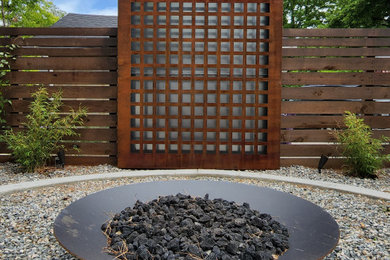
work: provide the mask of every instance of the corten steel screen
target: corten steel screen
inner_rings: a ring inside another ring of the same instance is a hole
[[[281,23],[281,1],[139,1],[119,0],[118,52],[119,71],[118,110],[118,166],[126,168],[213,168],[236,169],[262,169],[279,167]]]

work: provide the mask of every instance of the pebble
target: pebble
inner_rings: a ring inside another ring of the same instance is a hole
[[[8,194],[0,196],[0,259],[75,259],[60,246],[53,234],[53,223],[59,212],[73,202],[89,194],[105,189],[122,185],[134,183],[156,181],[189,179],[189,178],[176,176],[178,177],[162,177],[128,178],[109,180],[90,181],[47,187]],[[389,201],[377,200],[363,196],[344,193],[332,190],[326,190],[308,186],[277,182],[248,179],[207,177],[190,177],[194,179],[225,181],[229,181],[267,187],[290,193],[312,202],[322,207],[335,218],[340,228],[340,238],[339,243],[330,255],[324,258],[345,260],[350,259],[381,259],[390,260],[390,220]],[[385,191],[389,191],[390,169],[385,169],[378,180],[366,180],[345,176],[338,172],[324,169],[322,174],[318,174],[317,170],[298,166],[293,166],[274,171],[263,171],[266,173],[342,183]],[[0,185],[48,178],[121,171],[114,166],[104,165],[89,167],[66,166],[65,169],[56,169],[50,168],[44,173],[31,173],[27,174],[18,172],[16,164],[6,163],[0,165]]]
[[[111,165],[85,166],[66,166],[64,169],[60,168],[50,167],[46,167],[42,168],[35,172],[31,173],[23,173],[20,167],[16,164],[7,162],[8,163],[0,163],[0,185],[4,185],[14,183],[33,181],[44,179],[56,178],[72,176],[83,175],[95,174],[110,173],[118,172],[123,170]]]
[[[344,184],[386,192],[390,192],[390,168],[386,168],[381,170],[377,173],[378,177],[377,179],[366,179],[350,176],[345,175],[341,170],[323,169],[322,173],[318,173],[318,169],[309,168],[301,166],[291,166],[289,167],[281,167],[280,170],[275,171],[271,170],[261,171],[261,173],[293,177],[308,179],[319,181],[325,181],[337,183]]]

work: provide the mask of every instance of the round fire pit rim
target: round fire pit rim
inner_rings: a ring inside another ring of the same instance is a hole
[[[327,250],[322,250],[321,255],[317,254],[316,256],[310,254],[305,258],[300,259],[322,259],[333,251],[337,245],[340,237],[339,227],[337,223],[330,214],[319,206],[311,202],[292,194],[271,188],[252,184],[227,181],[203,180],[160,180],[155,181],[136,183],[132,183],[110,188],[92,193],[75,201],[61,211],[55,220],[54,224],[53,233],[57,240],[64,249],[72,255],[81,259],[112,259],[112,256],[105,253],[103,258],[84,258],[78,254],[69,249],[68,241],[65,241],[59,231],[61,227],[61,216],[70,216],[66,214],[76,206],[82,205],[83,203],[100,196],[112,192],[120,193],[132,188],[137,188],[134,193],[134,189],[129,193],[134,196],[144,196],[143,191],[139,189],[152,185],[153,188],[168,190],[164,186],[169,185],[175,187],[175,191],[168,189],[170,192],[153,196],[149,200],[155,199],[159,196],[172,195],[176,195],[177,193],[188,194],[192,196],[202,197],[208,192],[210,199],[221,198],[241,204],[248,201],[252,209],[260,210],[260,213],[268,213],[276,220],[287,227],[291,236],[291,230],[299,230],[299,227],[292,227],[283,222],[287,216],[279,216],[253,206],[252,202],[245,200],[229,199],[224,196],[215,196],[216,189],[209,190],[209,192],[199,191],[209,186],[206,185],[218,186],[218,190],[217,194],[220,194],[221,190],[225,190],[227,197],[231,196],[233,192],[228,186],[245,187],[251,189],[255,189],[263,195],[278,194],[289,198],[293,201],[307,204],[318,211],[315,212],[323,214],[333,229],[332,244]],[[136,200],[145,201],[141,198],[134,197],[132,203],[128,202],[125,206],[115,210],[114,214],[119,212],[126,207],[132,207]],[[289,259],[296,259],[296,257],[291,258],[289,255],[293,249],[290,242],[290,249],[278,258],[282,260]],[[195,185],[197,190],[192,190],[192,193],[186,193],[184,189],[188,187]],[[108,215],[103,221],[98,223],[100,234],[105,238],[103,234],[100,230],[100,225],[109,219]],[[275,209],[274,199],[269,204]],[[148,195],[155,193],[148,191]],[[236,196],[243,193],[235,193]],[[303,249],[297,248],[298,252]],[[326,233],[325,237],[330,238]],[[248,194],[248,189],[244,191]],[[284,206],[279,208],[285,209]],[[197,193],[200,195],[193,195]],[[324,229],[328,231],[329,229]],[[102,251],[102,246],[100,251]],[[291,238],[290,236],[289,243]]]

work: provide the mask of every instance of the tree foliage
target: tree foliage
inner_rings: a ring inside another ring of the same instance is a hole
[[[390,0],[377,0],[373,1],[361,0],[284,0],[284,27],[287,28],[365,28],[388,27],[390,26]]]
[[[300,28],[319,27],[323,27],[323,24],[326,20],[328,10],[332,8],[333,3],[332,5],[331,1],[317,0],[284,0],[284,28]]]
[[[377,0],[373,1],[361,0],[337,0],[338,3],[332,11],[328,15],[327,19],[328,23],[328,27],[333,28],[365,28],[386,27],[386,28],[390,26],[390,0]]]
[[[43,27],[50,26],[54,23],[60,18],[64,16],[65,13],[57,8],[51,1],[43,0],[0,0],[1,8],[1,12],[0,14],[2,26],[21,27]]]

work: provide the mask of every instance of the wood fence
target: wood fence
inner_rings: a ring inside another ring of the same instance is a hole
[[[281,165],[288,165],[297,164],[316,167],[322,154],[334,157],[328,161],[327,167],[337,167],[341,166],[340,154],[337,150],[329,130],[334,128],[343,127],[342,116],[345,111],[350,111],[361,115],[372,128],[376,137],[383,135],[390,137],[390,29],[285,29],[283,42],[282,79],[283,88],[282,95]],[[385,152],[389,153],[390,147],[386,146]]]
[[[339,167],[341,162],[329,130],[335,128],[342,127],[342,114],[347,110],[361,115],[374,130],[375,136],[390,136],[390,39],[390,29],[285,29],[283,42],[282,79],[283,87],[282,92],[281,167],[295,164],[316,167],[321,154],[332,156],[326,167]],[[30,94],[40,86],[47,86],[52,91],[62,89],[65,105],[76,108],[80,105],[89,108],[85,126],[79,129],[80,137],[67,140],[67,147],[79,146],[81,153],[69,151],[66,159],[69,164],[98,164],[105,163],[116,164],[117,87],[117,38],[117,30],[112,28],[87,29],[83,28],[0,28],[0,47],[13,42],[19,46],[14,53],[17,57],[9,77],[12,85],[6,89],[6,96],[12,99],[13,106],[8,109],[6,117],[9,125],[16,129],[20,127],[31,100]],[[0,142],[0,162],[9,160],[8,150]],[[385,152],[389,153],[390,149],[387,145]]]
[[[101,164],[105,163],[116,164],[116,115],[117,107],[116,103],[117,95],[117,49],[117,28],[0,28],[0,47],[14,42],[18,47],[13,53],[17,58],[11,65],[12,70],[8,76],[11,86],[6,88],[6,96],[12,100],[12,106],[8,108],[6,117],[8,124],[15,129],[19,129],[31,100],[31,93],[35,91],[41,86],[48,87],[50,92],[62,90],[63,94],[64,112],[68,112],[70,108],[77,109],[80,105],[86,107],[88,111],[88,116],[85,121],[85,126],[77,130],[81,136],[67,139],[66,147],[71,148],[67,153],[66,163],[73,164]],[[5,144],[0,143],[0,161],[6,161],[9,157]],[[80,149],[80,154],[71,149],[76,146]]]

